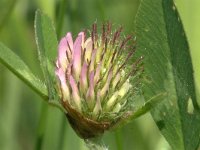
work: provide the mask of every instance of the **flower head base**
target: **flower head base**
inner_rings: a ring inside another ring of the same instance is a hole
[[[67,112],[67,117],[74,130],[83,138],[90,138],[100,134],[114,125],[122,118],[128,114],[128,105],[130,96],[134,93],[134,80],[136,76],[141,73],[141,67],[139,67],[142,58],[140,58],[132,64],[128,63],[135,51],[135,40],[133,36],[129,36],[122,40],[120,35],[122,31],[122,27],[112,34],[111,30],[111,23],[103,24],[101,36],[97,34],[97,27],[94,23],[92,27],[91,37],[86,38],[86,32],[80,32],[74,42],[71,33],[67,33],[67,35],[60,40],[58,51],[58,58],[56,64],[56,74],[60,82],[61,102]],[[127,45],[131,42],[131,48]]]

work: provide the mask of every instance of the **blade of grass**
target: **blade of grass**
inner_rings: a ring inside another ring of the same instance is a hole
[[[23,81],[32,89],[45,100],[49,99],[48,98],[47,89],[46,85],[35,76],[28,67],[21,59],[19,56],[18,56],[8,48],[5,46],[0,42],[0,62],[6,66],[6,67]]]
[[[60,2],[59,11],[57,23],[56,30],[58,39],[59,38],[60,38],[62,30],[64,20],[66,8],[67,8],[67,0],[63,0]]]

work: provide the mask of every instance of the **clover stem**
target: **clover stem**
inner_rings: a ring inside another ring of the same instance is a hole
[[[104,145],[101,139],[101,137],[96,137],[98,138],[86,139],[84,140],[86,144],[86,146],[87,146],[89,150],[108,150],[108,147],[105,146],[105,143]]]

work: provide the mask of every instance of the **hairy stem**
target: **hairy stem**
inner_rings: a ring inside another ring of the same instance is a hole
[[[97,138],[90,139],[86,139],[84,140],[86,144],[86,146],[87,146],[89,150],[108,150],[108,147],[105,146],[105,143],[104,145],[101,139],[101,137],[97,137]]]

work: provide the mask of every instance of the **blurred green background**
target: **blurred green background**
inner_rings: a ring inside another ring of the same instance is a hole
[[[77,0],[0,0],[0,40],[10,48],[23,59],[35,74],[41,78],[42,76],[37,56],[36,45],[34,37],[34,14],[36,9],[40,9],[51,17],[57,29],[59,39],[68,31],[73,32],[74,37],[81,30],[90,27],[92,23],[96,21],[100,24],[104,21],[109,20],[113,22],[115,26],[123,25],[125,33],[134,33],[134,20],[139,4],[139,0]],[[4,66],[0,64],[0,150],[32,150],[36,149],[49,150],[86,150],[84,142],[78,138],[69,125],[63,113],[56,108],[49,106],[27,86],[10,72]],[[135,120],[129,124],[117,130],[106,133],[103,139],[104,143],[108,146],[110,150],[169,150],[169,146],[158,130],[150,115],[151,114],[147,114]],[[194,71],[197,89],[200,89],[200,61],[198,60],[200,56],[200,46],[199,42],[200,36],[200,9],[198,8],[200,5],[200,0],[176,0],[177,6],[179,11],[187,34],[194,66]],[[63,22],[59,23],[63,15],[59,15],[64,13]]]

